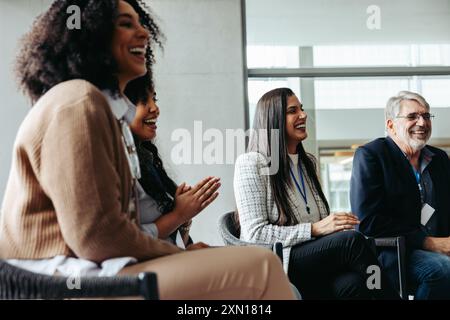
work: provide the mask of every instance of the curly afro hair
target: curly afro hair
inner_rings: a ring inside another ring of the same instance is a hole
[[[20,87],[33,103],[54,86],[61,82],[73,79],[84,79],[95,85],[100,89],[109,89],[115,94],[119,93],[118,82],[115,75],[117,67],[110,48],[114,30],[114,24],[118,9],[118,0],[55,0],[49,9],[35,20],[30,31],[23,37],[15,68]],[[146,54],[147,75],[134,80],[130,93],[135,101],[146,101],[149,88],[153,88],[152,67],[155,61],[152,45],[157,44],[161,49],[163,36],[145,4],[139,0],[124,0],[132,6],[138,14],[142,25],[150,31],[149,45]],[[65,25],[68,17],[67,8],[72,5],[80,7],[81,17],[81,28],[71,30]]]

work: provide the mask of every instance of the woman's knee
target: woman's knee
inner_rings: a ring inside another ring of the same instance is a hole
[[[249,287],[260,288],[262,293],[261,299],[293,299],[294,295],[286,274],[284,272],[280,259],[270,249],[254,246],[248,246],[244,247],[234,247],[232,254],[234,261],[236,270],[239,270],[239,275],[243,275],[246,280]]]
[[[245,258],[245,260],[250,261],[253,263],[257,263],[266,262],[271,266],[276,265],[281,265],[281,262],[278,256],[272,251],[266,248],[254,246],[248,246],[246,247],[240,247],[242,252],[239,253],[239,256]]]
[[[354,272],[348,272],[338,275],[332,282],[332,290],[335,298],[342,299],[370,299],[370,294],[365,281],[360,275]]]
[[[363,234],[357,231],[353,230],[348,230],[346,231],[342,231],[334,234],[336,238],[340,241],[347,242],[353,244],[363,245],[367,245],[367,240]]]
[[[346,231],[341,232],[346,235],[347,235],[348,238],[358,242],[366,243],[367,241],[366,237],[361,233],[355,230],[350,230]]]

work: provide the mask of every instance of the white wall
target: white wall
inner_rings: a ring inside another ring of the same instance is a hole
[[[40,0],[0,0],[0,105],[0,118],[2,122],[0,126],[0,198],[2,198],[5,188],[11,163],[11,152],[15,136],[18,128],[22,120],[29,109],[30,104],[18,90],[15,79],[13,75],[13,64],[17,52],[18,40],[29,28],[35,17],[39,13],[45,8],[44,1]]]
[[[241,8],[240,0],[154,0],[150,2],[154,11],[161,19],[161,27],[167,38],[164,53],[158,56],[155,79],[161,112],[158,134],[159,146],[170,169],[177,182],[185,181],[192,185],[207,175],[222,177],[222,185],[219,198],[195,218],[192,230],[193,239],[215,244],[221,244],[217,229],[217,221],[220,215],[235,208],[232,182],[234,169],[234,165],[176,165],[170,164],[170,151],[177,143],[170,140],[172,131],[179,128],[186,128],[193,134],[194,121],[201,120],[203,124],[203,131],[209,128],[217,128],[225,134],[225,129],[244,128],[244,83],[242,41]]]
[[[309,46],[322,44],[401,43],[450,43],[450,21],[448,17],[450,10],[450,0],[444,0],[319,0],[321,1],[301,0],[246,0],[247,4],[248,43],[252,44]],[[368,30],[366,23],[369,16],[367,9],[371,4],[379,7],[381,15],[381,30]]]
[[[240,0],[154,0],[147,2],[160,19],[160,25],[167,38],[164,54],[158,54],[156,72],[157,93],[161,110],[161,116],[158,126],[158,143],[169,170],[177,182],[185,181],[190,184],[194,184],[207,175],[214,175],[222,178],[221,194],[216,201],[195,218],[192,233],[195,240],[216,244],[222,244],[217,231],[217,221],[220,215],[227,211],[234,209],[234,199],[232,187],[233,165],[173,165],[170,161],[170,150],[176,143],[170,140],[173,129],[186,128],[193,132],[193,121],[198,120],[203,121],[203,129],[216,128],[220,130],[244,127],[244,84],[242,42],[241,9]],[[19,38],[29,27],[35,16],[49,4],[52,0],[0,0],[0,97],[2,104],[0,111],[2,122],[0,129],[0,196],[4,191],[10,166],[12,146],[17,129],[29,108],[27,102],[17,90],[12,75],[11,66],[16,54],[15,49]]]

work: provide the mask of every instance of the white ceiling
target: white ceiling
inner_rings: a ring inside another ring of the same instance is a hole
[[[308,46],[322,44],[368,44],[411,43],[415,44],[424,43],[450,43],[450,0],[305,0],[246,0],[247,32],[247,41],[249,45],[281,45]],[[381,30],[369,30],[366,23],[370,15],[367,11],[368,6],[376,4],[380,8],[381,18]]]

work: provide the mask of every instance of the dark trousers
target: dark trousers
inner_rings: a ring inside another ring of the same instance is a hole
[[[331,234],[314,240],[299,244],[293,247],[290,254],[288,274],[291,281],[299,290],[304,299],[400,299],[398,294],[381,271],[380,289],[369,289],[367,281],[372,274],[367,268],[372,265],[379,266],[377,258],[365,237],[357,231],[344,231]]]

